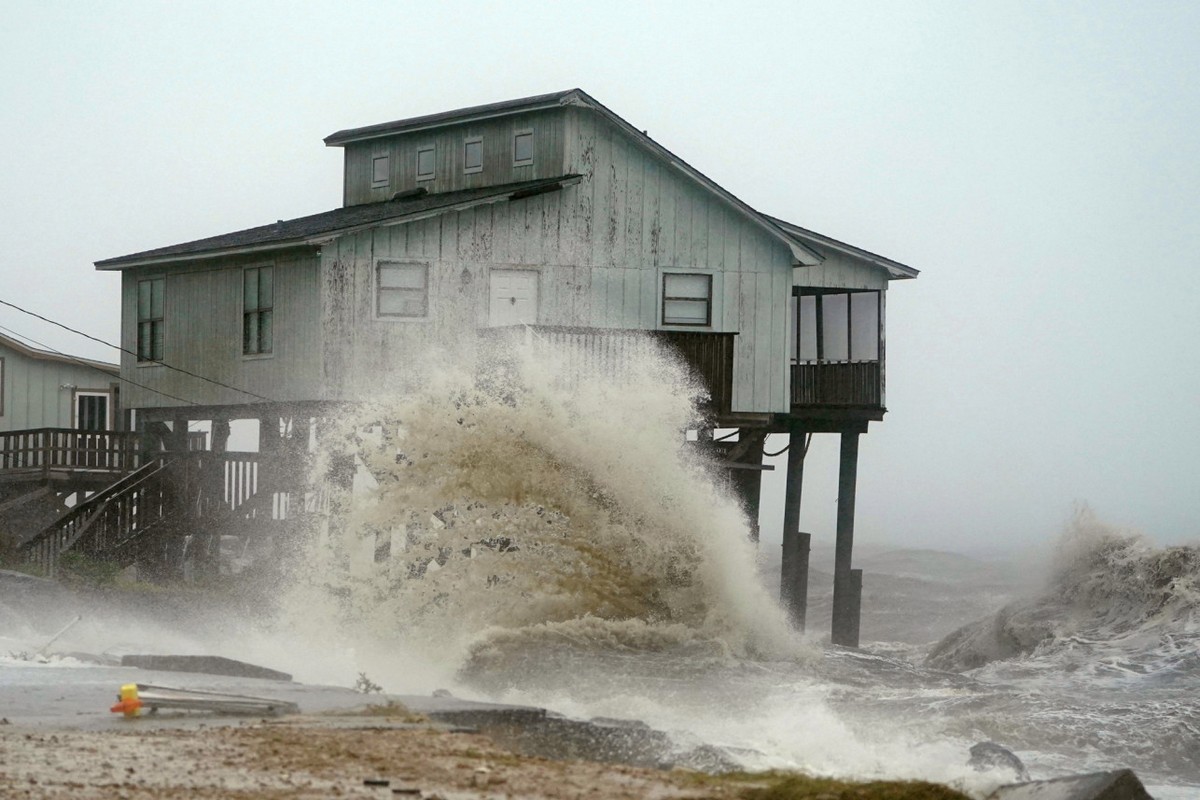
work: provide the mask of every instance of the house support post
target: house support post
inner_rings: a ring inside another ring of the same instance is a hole
[[[200,454],[203,466],[201,478],[202,482],[203,516],[218,515],[223,508],[225,500],[225,462],[224,457],[231,428],[227,419],[213,419],[211,425],[211,453]],[[219,575],[220,543],[221,532],[210,523],[198,526],[201,530],[194,534],[197,538],[203,537],[202,546],[197,551],[196,568],[199,575],[214,577]]]
[[[759,542],[760,534],[759,516],[761,500],[762,470],[758,469],[739,469],[730,471],[733,486],[746,512],[750,526],[750,540],[756,544]],[[762,465],[765,435],[760,433],[756,436],[752,429],[742,427],[739,431],[739,442],[750,442],[748,449],[740,461],[758,467]]]
[[[278,409],[260,415],[259,444],[259,462],[254,495],[264,499],[259,502],[265,503],[268,515],[274,504],[273,495],[282,485],[281,473],[286,455],[286,442],[281,431],[281,417]]]
[[[856,584],[851,567],[852,555],[859,430],[844,430],[841,434],[834,582],[832,633],[831,641],[835,644],[850,647],[858,647],[861,582],[861,570]]]
[[[799,525],[804,462],[807,436],[803,429],[793,429],[789,435],[784,512],[780,593],[780,600],[793,625],[802,631],[805,626],[807,603],[808,561],[810,535],[800,532]]]
[[[174,411],[171,415],[171,428],[169,434],[163,437],[163,446],[166,451],[176,455],[176,459],[170,471],[166,482],[163,502],[165,519],[161,529],[161,561],[158,566],[159,577],[163,579],[176,578],[182,575],[186,537],[194,532],[195,503],[199,481],[192,464],[186,458],[188,439],[188,416],[181,411]]]

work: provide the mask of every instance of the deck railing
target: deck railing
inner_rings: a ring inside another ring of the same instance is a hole
[[[153,460],[106,488],[81,501],[22,546],[26,559],[50,576],[56,575],[63,554],[70,551],[97,558],[122,563],[120,551],[129,543],[142,538],[152,529],[161,526],[168,517],[172,496],[181,466],[170,459],[161,458]]]
[[[802,363],[792,364],[792,406],[864,407],[882,408],[882,373],[880,361],[866,362]]]
[[[697,331],[680,331],[591,328],[559,326],[517,326],[480,329],[480,336],[487,340],[498,341],[527,334],[572,356],[571,368],[592,377],[621,376],[626,366],[656,344],[677,355],[708,391],[710,412],[729,413],[732,405],[734,338],[736,333]]]
[[[48,472],[54,470],[93,470],[119,472],[128,472],[136,469],[140,462],[140,437],[137,433],[108,431],[94,432],[60,428],[42,428],[0,432],[0,470],[40,470]]]
[[[287,520],[322,510],[325,499],[321,492],[299,493],[294,503],[289,492],[265,488],[263,459],[260,453],[195,451],[157,454],[142,467],[82,500],[22,546],[26,560],[50,576],[57,574],[63,555],[72,552],[124,567],[139,561],[167,575],[181,567],[185,536],[192,535],[219,536],[226,533],[243,533],[248,525],[261,531],[265,522]]]

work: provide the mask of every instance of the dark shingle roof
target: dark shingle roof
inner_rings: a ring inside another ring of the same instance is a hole
[[[572,89],[563,91],[453,110],[338,131],[326,137],[324,141],[327,146],[338,146],[363,139],[392,134],[423,127],[442,124],[452,121],[506,114],[548,106],[556,105],[564,99],[580,90]]]
[[[118,269],[148,262],[161,262],[216,255],[226,251],[253,248],[272,249],[313,244],[313,239],[415,215],[424,215],[466,206],[505,199],[515,199],[555,189],[579,179],[577,175],[563,176],[474,189],[406,197],[402,194],[399,199],[340,208],[308,216],[257,227],[95,262],[97,269]]]

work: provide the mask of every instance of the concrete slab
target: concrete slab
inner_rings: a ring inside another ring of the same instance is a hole
[[[1130,769],[1086,774],[1054,779],[1002,786],[990,795],[988,800],[1153,800],[1140,781]]]
[[[223,657],[198,655],[135,655],[122,656],[120,666],[167,672],[183,672],[282,681],[292,681],[292,675],[287,673]]]

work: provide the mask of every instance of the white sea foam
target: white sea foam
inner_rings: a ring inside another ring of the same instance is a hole
[[[457,359],[433,358],[424,380],[393,399],[372,399],[338,421],[338,430],[326,433],[316,469],[324,476],[353,460],[365,474],[356,484],[360,490],[337,498],[332,534],[316,537],[289,595],[294,620],[371,661],[373,672],[406,689],[415,676],[406,665],[418,659],[425,677],[444,681],[472,658],[507,645],[520,650],[547,636],[571,639],[581,646],[645,649],[700,646],[738,655],[801,656],[808,652],[756,580],[745,514],[704,463],[683,447],[683,431],[696,423],[697,390],[676,363],[646,340],[613,376],[588,374],[579,368],[579,354],[543,345],[522,345],[496,356],[490,381],[480,383],[475,369]]]

